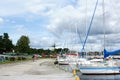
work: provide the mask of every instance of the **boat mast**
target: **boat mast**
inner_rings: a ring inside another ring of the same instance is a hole
[[[86,0],[86,4],[85,15],[85,22],[86,34],[87,36],[87,0]],[[85,51],[86,55],[86,59],[87,57],[87,51]],[[86,47],[87,49],[87,44]]]
[[[77,39],[78,29],[77,31],[78,27],[77,29],[77,24],[75,24],[76,28],[76,50],[78,53],[77,46]]]
[[[104,50],[106,46],[106,43],[105,45],[106,39],[105,40],[106,36],[105,34],[106,34],[105,30],[106,32],[105,20],[105,11],[104,0],[102,2],[102,4],[103,16],[103,20],[104,32],[104,39],[103,46]]]

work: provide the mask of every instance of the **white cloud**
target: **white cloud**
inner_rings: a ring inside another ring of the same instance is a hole
[[[40,39],[36,38],[30,38],[31,40],[31,44],[30,45],[34,48],[51,48],[51,47],[54,43],[54,39],[53,39],[49,37],[41,37]]]
[[[22,35],[26,35],[30,34],[30,32],[28,28],[27,28],[23,25],[14,25],[16,26],[11,26],[11,28],[17,32],[17,33]]]
[[[59,9],[54,11],[49,14],[49,16],[51,19],[51,24],[49,24],[48,29],[55,35],[60,36],[64,36],[65,31],[73,33],[73,32],[75,33],[76,24],[79,28],[79,30],[81,35],[84,34],[84,37],[86,32],[85,25],[85,20],[86,16],[85,9],[86,5],[85,7],[85,1],[82,2],[84,3],[78,3],[78,6],[75,8],[74,6],[68,5],[63,8],[59,8]],[[107,1],[106,4],[107,2],[107,7],[105,7],[105,25],[103,25],[103,18],[102,5],[101,7],[102,2],[100,1],[99,0],[99,4],[96,11],[95,18],[94,18],[92,26],[89,37],[88,40],[89,38],[88,42],[92,41],[92,42],[96,44],[96,42],[101,42],[98,40],[100,39],[96,37],[100,35],[103,36],[104,31],[104,29],[106,33],[109,37],[109,34],[116,34],[114,35],[118,36],[120,35],[114,33],[120,33],[119,24],[119,17],[114,16],[114,11],[110,11],[111,9],[111,8]],[[94,1],[88,1],[88,3],[91,3],[86,7],[88,7],[87,12],[87,27],[89,26],[91,17],[92,17],[93,11],[95,5],[95,1],[97,0],[92,0]],[[115,4],[119,4],[117,3],[114,4],[115,7]],[[82,37],[83,39],[85,38],[83,37]],[[93,38],[89,39],[91,37]],[[118,41],[116,42],[120,42],[120,41]],[[82,4],[83,5],[79,5],[81,4]],[[94,2],[94,6],[93,4]],[[111,38],[110,40],[112,40]],[[95,36],[92,36],[93,35]]]
[[[28,11],[29,12],[33,14],[42,15],[46,15],[49,11],[54,5],[52,4],[47,4],[37,3],[33,4],[35,3],[29,3],[31,4],[27,4],[26,7],[26,8]]]
[[[22,0],[18,1],[14,0],[8,1],[10,0],[3,0],[5,1],[1,1],[0,6],[0,16],[6,16],[4,17],[9,16],[14,16],[12,17],[17,16],[22,16],[26,17],[32,14],[32,15],[36,16],[34,15],[40,15],[44,16],[45,14],[45,16],[54,11],[57,10],[62,7],[70,3],[71,1],[72,3],[72,0],[68,1],[69,0],[59,0],[61,1],[57,0],[43,0],[45,1],[41,0],[28,0],[30,1],[26,0]]]
[[[59,41],[57,38],[58,43],[61,42],[63,42],[68,39],[74,38],[76,33],[76,26],[78,27],[79,33],[81,36],[83,40],[84,40],[86,33],[86,28],[87,30],[93,13],[93,10],[96,2],[96,0],[87,0],[87,4],[86,1],[86,0],[46,0],[22,0],[18,1],[14,0],[5,0],[0,2],[0,14],[1,18],[3,16],[23,16],[26,18],[23,18],[29,21],[30,19],[34,20],[33,18],[37,16],[47,17],[48,24],[47,22],[46,26],[47,28],[51,33],[59,38]],[[88,36],[88,41],[87,41],[90,45],[94,43],[97,45],[100,45],[100,40],[104,39],[100,36],[103,36],[104,30],[106,31],[107,35],[107,36],[111,36],[109,39],[112,42],[117,41],[115,42],[120,43],[119,38],[117,37],[117,40],[113,39],[114,36],[118,36],[120,32],[119,25],[120,18],[118,13],[120,13],[119,8],[120,8],[119,1],[117,0],[111,0],[105,1],[105,26],[103,26],[103,19],[102,4],[102,0],[99,0],[99,2],[93,22],[89,37]],[[54,40],[55,39],[50,39],[49,35],[51,34],[47,33],[48,36],[45,38],[42,36],[39,37],[42,39],[37,39],[31,38],[32,43],[30,44],[33,46],[41,46],[48,45],[46,46],[53,44]],[[17,25],[14,29],[20,34],[26,34],[30,36],[34,36],[33,33],[37,33],[36,32],[28,31],[31,30],[27,28],[28,26],[23,25],[25,24],[17,24]],[[0,23],[3,23],[4,19],[0,18]],[[76,41],[74,40],[73,40],[69,42]],[[37,23],[39,23],[43,20],[39,20],[41,21]],[[111,35],[113,35],[113,37],[112,37]],[[87,6],[87,10],[86,8]],[[86,27],[87,24],[87,28]]]
[[[0,24],[4,22],[4,19],[2,18],[0,18]]]
[[[1,17],[0,18],[0,31],[3,27],[2,24],[3,24],[5,20]]]
[[[2,1],[1,0],[0,7],[0,15],[3,16],[7,16],[19,14],[23,13],[25,11],[24,4],[22,1],[10,0],[12,1],[6,0]]]

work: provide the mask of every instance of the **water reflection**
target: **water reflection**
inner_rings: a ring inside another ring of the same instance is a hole
[[[77,71],[77,74],[80,78],[80,80],[120,80],[120,75],[119,74],[115,75],[82,75],[81,72]],[[69,65],[61,65],[58,67],[60,67],[66,71],[73,73],[72,72],[72,70]]]

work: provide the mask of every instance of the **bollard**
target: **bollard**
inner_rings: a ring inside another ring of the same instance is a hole
[[[76,70],[73,70],[73,75],[76,76]]]
[[[81,79],[77,76],[76,75],[75,80],[79,80]]]

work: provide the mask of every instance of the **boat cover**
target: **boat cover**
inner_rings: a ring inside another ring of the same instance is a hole
[[[117,50],[109,52],[105,49],[104,50],[104,58],[106,58],[110,55],[114,55],[120,53],[120,50]]]

